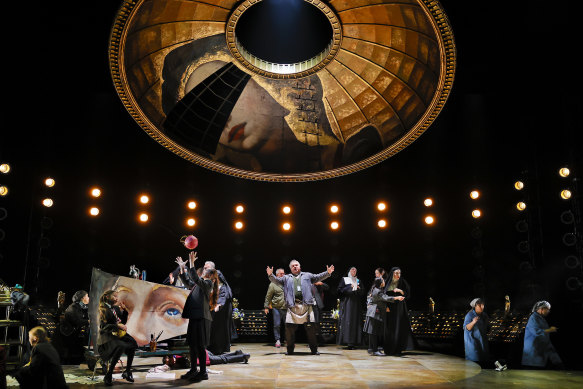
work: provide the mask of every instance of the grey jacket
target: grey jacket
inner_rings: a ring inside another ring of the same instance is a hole
[[[367,309],[366,316],[371,317],[377,320],[382,320],[383,316],[382,312],[386,311],[387,302],[394,302],[394,296],[389,296],[385,294],[382,290],[378,288],[374,288],[370,297],[369,304],[367,305]]]
[[[302,303],[309,305],[314,305],[316,304],[311,285],[314,283],[326,279],[331,276],[327,271],[321,272],[323,273],[316,274],[305,272],[300,272],[300,280],[303,299]],[[269,275],[269,280],[272,282],[283,286],[285,302],[287,307],[292,307],[295,305],[294,278],[294,274],[287,274],[282,277],[276,277],[274,274]]]

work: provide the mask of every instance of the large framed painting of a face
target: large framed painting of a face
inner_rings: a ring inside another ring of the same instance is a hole
[[[385,0],[331,1],[312,0],[180,1],[127,0],[122,5],[113,28],[110,43],[110,64],[115,86],[124,105],[143,129],[162,145],[183,158],[210,169],[239,177],[271,181],[299,181],[323,179],[355,172],[385,160],[410,144],[429,127],[443,107],[452,87],[456,55],[452,32],[443,9],[437,1],[417,0],[394,2]],[[288,2],[295,2],[294,7],[307,7],[321,16],[322,23],[327,25],[322,48],[309,57],[281,62],[266,59],[248,47],[238,29],[252,11],[271,6],[283,7]]]

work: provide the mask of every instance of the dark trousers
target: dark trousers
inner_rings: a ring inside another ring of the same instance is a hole
[[[305,329],[310,349],[313,353],[317,351],[317,347],[316,330],[315,323],[309,322],[303,324]],[[299,324],[287,323],[285,325],[286,331],[286,335],[287,349],[288,353],[293,353],[295,346],[295,333]]]
[[[186,338],[189,348],[191,364],[191,370],[196,371],[197,366],[196,365],[198,359],[199,370],[202,375],[207,372],[206,361],[205,339],[208,339],[205,326],[205,319],[194,319],[190,318],[188,325]]]
[[[120,338],[112,341],[113,343],[113,350],[110,359],[109,358],[110,363],[108,371],[109,374],[113,374],[114,369],[121,356],[125,353],[127,357],[126,370],[128,371],[131,369],[135,353],[135,352],[138,347],[137,343],[134,338],[127,334]]]
[[[221,364],[236,363],[241,362],[245,362],[245,358],[244,354],[235,352],[228,353],[220,355],[215,355],[209,352],[210,365]]]

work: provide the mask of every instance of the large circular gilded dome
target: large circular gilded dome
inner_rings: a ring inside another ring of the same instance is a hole
[[[269,0],[193,0],[125,0],[117,15],[110,38],[110,66],[115,86],[124,105],[140,126],[161,145],[187,160],[215,171],[239,177],[270,181],[300,181],[324,179],[355,172],[385,160],[410,144],[430,126],[442,108],[451,90],[455,68],[455,46],[450,25],[439,2],[428,0],[295,0],[316,8],[330,24],[330,42],[317,55],[290,63],[270,62],[248,51],[237,37],[237,24],[249,9]]]

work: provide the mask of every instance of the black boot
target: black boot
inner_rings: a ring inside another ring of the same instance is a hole
[[[122,374],[122,378],[129,382],[134,382],[134,379],[131,370],[127,369]]]
[[[104,385],[107,386],[111,386],[113,385],[112,378],[112,373],[108,372],[104,377]]]

